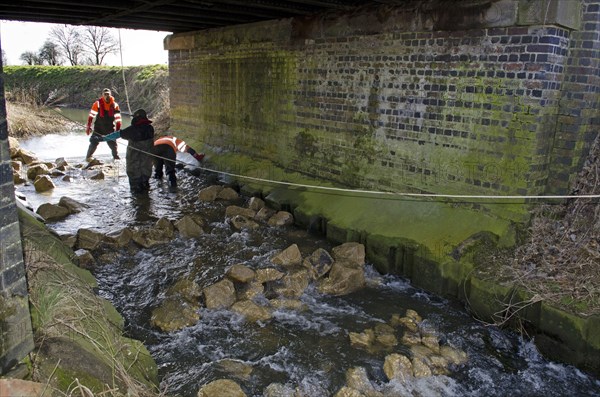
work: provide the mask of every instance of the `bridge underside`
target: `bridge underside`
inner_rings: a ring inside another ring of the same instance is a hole
[[[0,7],[0,20],[12,20],[77,25],[87,25],[134,29],[165,31],[174,33],[208,29],[283,18],[307,16],[319,13],[340,11],[345,12],[355,10],[361,6],[385,3],[409,3],[405,0],[349,0],[309,0],[297,1],[231,0],[207,1],[194,0],[108,1],[50,0],[21,0],[14,2],[1,2]]]

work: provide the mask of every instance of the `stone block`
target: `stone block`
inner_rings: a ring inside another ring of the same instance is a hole
[[[12,296],[8,298],[0,296],[0,326],[3,331],[0,336],[0,372],[6,372],[32,351],[34,346],[28,302],[27,297],[20,297]]]
[[[565,0],[519,0],[518,21],[518,25],[559,25],[571,29],[579,29],[581,25],[581,1]]]

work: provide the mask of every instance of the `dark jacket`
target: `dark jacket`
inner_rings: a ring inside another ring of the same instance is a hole
[[[131,126],[124,129],[120,130],[120,137],[127,140],[132,141],[142,141],[150,139],[154,139],[154,129],[151,123],[153,122],[146,118],[134,117],[131,122]]]

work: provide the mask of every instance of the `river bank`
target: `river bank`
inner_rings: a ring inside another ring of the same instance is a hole
[[[167,131],[170,125],[169,108],[168,69],[163,65],[150,65],[146,66],[120,68],[116,67],[95,67],[83,66],[73,67],[51,66],[5,66],[3,70],[6,97],[9,135],[17,138],[44,134],[49,132],[78,129],[85,130],[85,126],[70,119],[60,112],[61,108],[89,109],[94,101],[98,99],[103,88],[110,88],[123,113],[129,115],[139,108],[145,109],[152,120],[156,131],[160,133]]]
[[[37,383],[43,391],[35,395],[54,396],[68,394],[121,396],[128,395],[140,397],[158,395],[158,384],[156,364],[143,344],[139,341],[123,336],[124,319],[110,303],[96,294],[97,283],[92,274],[76,265],[76,258],[71,249],[28,211],[20,210],[19,216],[24,252],[24,261],[27,273],[29,296],[36,349],[7,377],[28,373],[25,378]]]

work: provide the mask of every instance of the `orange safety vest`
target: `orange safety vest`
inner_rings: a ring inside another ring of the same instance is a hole
[[[94,117],[103,118],[107,117],[110,122],[115,121],[116,130],[121,130],[121,118],[120,109],[118,103],[114,101],[114,97],[111,96],[108,103],[104,101],[104,98],[101,98],[94,102],[90,110],[88,117],[88,127],[91,127],[92,122]]]
[[[182,140],[173,136],[164,136],[159,138],[154,142],[154,146],[157,146],[162,144],[166,144],[172,147],[175,151],[186,152],[188,151],[188,147],[186,143]]]

